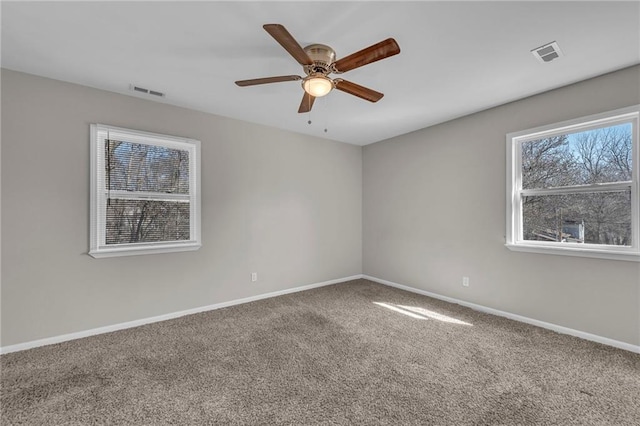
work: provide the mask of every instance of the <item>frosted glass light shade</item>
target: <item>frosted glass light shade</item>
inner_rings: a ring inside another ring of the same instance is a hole
[[[333,85],[332,81],[328,78],[324,76],[309,76],[303,80],[302,85],[304,90],[309,94],[315,97],[321,97],[326,95],[333,89]]]

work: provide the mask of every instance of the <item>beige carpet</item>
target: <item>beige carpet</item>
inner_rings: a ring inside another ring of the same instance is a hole
[[[131,329],[1,356],[1,421],[2,425],[115,424],[292,424],[512,425],[521,424],[568,425],[640,425],[640,355],[567,336],[366,281],[358,280]]]

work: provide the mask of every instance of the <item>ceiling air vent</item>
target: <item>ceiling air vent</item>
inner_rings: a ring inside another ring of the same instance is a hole
[[[159,97],[165,97],[165,94],[161,92],[147,89],[142,87],[131,84],[130,86],[130,90],[141,93]]]
[[[563,55],[557,43],[554,41],[534,49],[530,51],[541,63],[550,62],[557,58]]]

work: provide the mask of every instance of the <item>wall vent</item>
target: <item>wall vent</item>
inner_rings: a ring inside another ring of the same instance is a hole
[[[553,60],[563,56],[563,55],[557,43],[554,41],[534,49],[530,51],[539,61],[544,63],[553,61]]]
[[[138,86],[131,84],[130,85],[129,89],[133,91],[141,93],[159,97],[165,97],[165,93],[148,89]]]

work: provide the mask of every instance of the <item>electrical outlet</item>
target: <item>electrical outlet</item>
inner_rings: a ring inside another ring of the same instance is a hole
[[[469,287],[470,283],[469,285],[469,277],[464,276],[462,279],[462,285],[466,287]]]
[[[259,279],[258,278],[257,272],[253,272],[252,274],[251,272],[251,282],[255,282]]]

